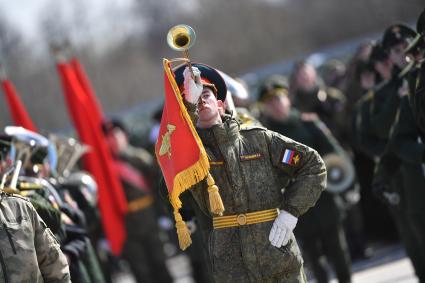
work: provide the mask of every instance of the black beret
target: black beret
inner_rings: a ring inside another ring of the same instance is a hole
[[[382,46],[387,50],[394,46],[404,42],[408,43],[413,40],[416,36],[416,32],[411,28],[406,25],[402,24],[396,24],[391,26],[386,29],[383,35],[382,42]]]
[[[227,92],[227,88],[224,80],[217,70],[205,64],[201,63],[192,63],[192,67],[197,67],[201,73],[201,79],[206,80],[210,83],[214,85],[217,92],[216,94],[218,100],[225,101]],[[175,68],[173,71],[175,75],[175,79],[178,86],[181,87],[184,81],[183,72],[187,65],[183,64]]]

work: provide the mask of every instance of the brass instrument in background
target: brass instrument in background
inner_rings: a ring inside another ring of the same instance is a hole
[[[336,194],[342,193],[349,189],[353,183],[355,179],[355,170],[353,165],[350,159],[341,156],[337,154],[328,154],[323,156],[323,160],[326,166],[327,170],[327,191]]]
[[[6,126],[4,129],[5,133],[10,136],[13,137],[10,152],[10,157],[12,160],[14,165],[16,165],[17,161],[20,160],[23,168],[27,167],[32,155],[41,147],[48,147],[49,143],[48,139],[43,136],[39,134],[26,129],[22,127],[14,126]]]
[[[183,52],[185,61],[188,65],[193,79],[195,79],[193,72],[188,50],[192,47],[195,42],[196,38],[196,34],[192,27],[188,25],[181,24],[173,27],[168,31],[167,36],[167,42],[170,47],[174,50]]]
[[[85,153],[89,151],[89,146],[84,145],[80,143],[75,139],[51,134],[48,138],[52,141],[56,148],[57,154],[57,160],[56,171],[59,176],[66,178],[70,175],[72,170],[78,161]]]

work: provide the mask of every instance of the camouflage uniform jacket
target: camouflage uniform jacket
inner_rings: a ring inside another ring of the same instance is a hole
[[[197,129],[209,157],[211,167],[210,171],[219,188],[225,209],[224,215],[231,215],[277,208],[282,209],[298,217],[314,205],[325,187],[326,179],[326,168],[321,158],[316,151],[279,134],[260,127],[243,128],[233,119],[228,118],[222,123],[207,129]],[[288,245],[279,249],[271,245],[268,237],[274,221],[230,228],[212,229],[212,216],[209,211],[208,195],[206,182],[202,182],[191,189],[192,195],[203,213],[206,224],[202,228],[205,239],[208,243],[208,252],[212,267],[213,276],[216,282],[268,282],[272,281],[287,282],[294,273],[299,273],[303,262],[293,234]],[[282,161],[286,151],[291,151],[300,158],[289,164]]]
[[[57,241],[50,230],[39,216],[29,201],[22,197],[5,193],[1,193],[0,200],[0,218],[1,222],[0,233],[1,242],[0,249],[0,282],[70,282],[70,276],[67,260],[61,250]]]
[[[322,157],[328,154],[337,154],[343,157],[345,154],[343,150],[324,123],[314,114],[302,114],[292,108],[287,118],[278,121],[263,115],[260,120],[267,128],[282,134],[290,138],[300,142],[316,150]],[[297,238],[302,237],[310,237],[315,234],[325,231],[331,226],[335,226],[343,220],[343,201],[340,195],[324,191],[315,206],[299,219],[295,232]]]

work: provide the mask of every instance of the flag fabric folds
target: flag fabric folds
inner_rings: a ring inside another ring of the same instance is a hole
[[[112,252],[116,255],[120,255],[126,236],[126,231],[124,223],[124,217],[127,212],[127,203],[121,183],[117,174],[114,169],[114,165],[112,157],[101,129],[101,124],[103,120],[103,116],[87,78],[82,70],[81,64],[74,58],[71,63],[62,62],[57,65],[64,92],[65,99],[67,107],[79,137],[82,142],[90,146],[91,150],[83,158],[84,166],[94,177],[98,184],[99,206],[104,230],[111,247]]]
[[[84,91],[85,91],[89,106],[91,111],[93,111],[92,114],[96,116],[100,121],[104,121],[104,116],[92,86],[88,77],[82,65],[76,57],[75,57],[70,60],[70,64],[75,73],[76,76],[80,84]]]
[[[10,112],[12,117],[13,122],[16,126],[20,126],[37,133],[37,129],[34,124],[24,106],[13,84],[10,80],[6,79],[2,79],[1,84],[5,94]]]

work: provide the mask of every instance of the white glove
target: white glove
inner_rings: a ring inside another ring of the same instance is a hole
[[[287,244],[294,229],[297,223],[298,219],[289,213],[283,210],[281,210],[278,216],[275,220],[269,235],[269,239],[272,245],[278,248]]]
[[[184,79],[184,97],[186,101],[192,104],[197,104],[200,96],[202,92],[203,88],[200,78],[201,73],[197,67],[192,67],[193,72],[195,77],[195,80],[193,80],[189,67],[186,67],[183,73]]]

